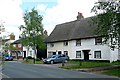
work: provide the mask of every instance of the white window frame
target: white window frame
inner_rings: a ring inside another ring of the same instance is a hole
[[[54,43],[50,43],[50,47],[54,47]]]
[[[101,51],[94,51],[94,58],[99,59],[101,59]]]
[[[22,44],[18,44],[18,48],[21,48],[22,46]]]
[[[76,46],[81,46],[81,39],[77,40],[76,41]]]
[[[68,51],[64,51],[64,54],[67,55],[68,55]]]
[[[76,51],[76,58],[82,58],[81,51]]]
[[[64,46],[68,46],[68,41],[65,41],[63,42]]]

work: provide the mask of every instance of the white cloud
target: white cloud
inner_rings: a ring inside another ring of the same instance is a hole
[[[48,5],[42,4],[38,5],[37,6],[37,10],[40,12],[42,12],[46,10],[47,6]]]
[[[18,35],[19,33],[18,26],[21,26],[19,25],[24,24],[23,19],[23,14],[22,10],[20,6],[22,3],[22,1],[20,0],[0,0],[0,20],[4,21],[5,22],[4,25],[6,29],[6,32],[8,32],[12,33],[13,32]]]
[[[62,23],[68,22],[71,21],[76,20],[76,19],[78,12],[84,13],[83,14],[83,16],[86,17],[92,16],[95,14],[90,13],[92,8],[94,5],[95,1],[98,1],[96,0],[58,0],[58,1],[57,5],[51,8],[47,8],[46,10],[46,14],[45,14],[43,19],[44,27],[48,32],[50,34],[52,30],[55,26],[56,25]]]

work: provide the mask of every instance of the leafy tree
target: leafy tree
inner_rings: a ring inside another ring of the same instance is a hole
[[[22,34],[21,38],[23,42],[23,45],[28,45],[33,46],[33,43],[35,43],[38,47],[42,49],[46,48],[43,40],[44,38],[44,31],[42,21],[43,20],[42,16],[38,14],[37,10],[34,9],[34,7],[31,11],[31,12],[26,11],[25,15],[24,13],[24,18],[25,26],[21,25],[20,28],[21,31],[22,29],[22,33],[21,36]]]
[[[104,39],[104,42],[109,44],[112,50],[113,49],[114,51],[114,48],[119,48],[120,50],[120,1],[119,1],[115,0],[117,1],[112,1],[100,2],[96,2],[94,6],[91,11],[95,13],[95,14],[98,16],[94,17],[93,22],[95,24],[98,26],[96,30],[95,30],[97,35],[103,35]]]
[[[19,29],[22,30],[21,38],[22,42],[22,43],[24,46],[28,46],[29,44],[29,46],[34,47],[35,53],[36,55],[36,51],[35,48],[37,47],[41,49],[45,49],[46,47],[44,43],[44,31],[42,21],[43,19],[41,15],[39,15],[39,13],[33,8],[31,11],[31,12],[26,11],[24,15],[24,18],[25,26],[21,25]]]

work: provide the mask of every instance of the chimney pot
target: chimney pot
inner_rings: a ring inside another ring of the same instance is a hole
[[[78,20],[82,20],[80,19],[84,18],[82,14],[83,13],[78,12],[77,19]]]

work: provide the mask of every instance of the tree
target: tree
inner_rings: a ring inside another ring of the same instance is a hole
[[[26,11],[24,15],[24,18],[25,26],[21,25],[19,29],[22,30],[22,35],[21,33],[22,37],[21,35],[22,44],[26,46],[29,46],[34,47],[35,53],[36,56],[36,46],[41,49],[45,49],[46,47],[44,43],[44,39],[43,41],[44,37],[44,31],[42,21],[43,20],[42,16],[38,14],[37,10],[34,9],[34,7],[31,11],[31,12]]]
[[[116,48],[120,49],[120,1],[115,0],[117,1],[112,1],[100,2],[96,2],[94,6],[91,11],[95,13],[95,14],[98,16],[94,17],[93,22],[95,24],[98,26],[96,30],[95,30],[97,34],[98,35],[102,35],[104,39],[104,43],[107,43],[107,41],[111,48],[112,49]]]

